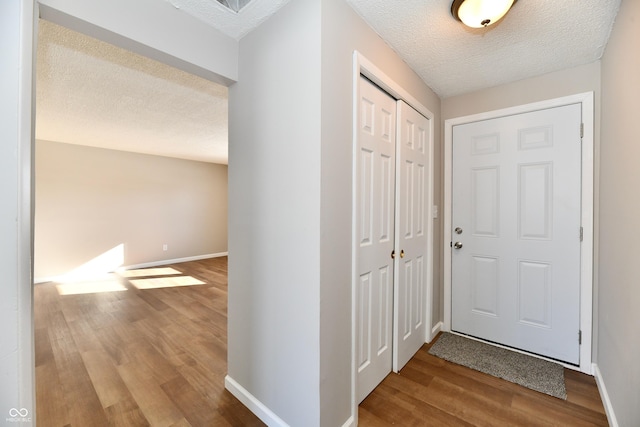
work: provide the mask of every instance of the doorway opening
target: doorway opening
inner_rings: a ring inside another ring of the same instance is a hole
[[[170,336],[197,334],[182,321],[182,333],[165,320],[144,318],[154,311],[186,317],[184,306],[206,315],[225,320],[226,301],[227,207],[227,88],[40,19],[37,64],[37,105],[35,163],[35,281],[59,281],[50,294],[35,292],[53,302],[45,311],[36,312],[36,387],[59,398],[59,393],[72,392],[76,404],[99,401],[106,412],[126,413],[133,402],[113,397],[120,392],[135,397],[135,376],[127,376],[125,365],[147,357],[146,364],[162,364],[158,355],[178,357],[176,362],[198,367],[197,356],[178,351]],[[190,339],[201,340],[191,348],[211,346],[211,353],[225,362],[226,334]],[[124,342],[134,336],[125,328],[135,324],[154,344],[130,341],[138,349],[126,355]],[[79,367],[94,381],[95,391],[73,382],[83,375],[61,375],[72,366]],[[223,263],[218,267],[196,268],[201,260],[212,258]],[[38,398],[37,410],[59,411]],[[38,329],[45,318],[60,329]],[[90,330],[100,331],[99,338],[86,339]],[[208,276],[218,285],[203,286]],[[133,410],[131,419],[142,416],[139,410]],[[56,419],[41,416],[39,422]],[[160,269],[147,267],[170,264]],[[61,370],[51,369],[55,362]],[[89,404],[84,409],[97,409]]]

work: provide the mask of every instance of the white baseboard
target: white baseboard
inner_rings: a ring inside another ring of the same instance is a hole
[[[172,259],[156,261],[145,263],[126,266],[121,267],[121,269],[126,270],[154,267],[159,266],[178,263],[194,261],[205,259],[215,258],[220,257],[227,256],[229,252],[222,252],[220,253],[208,254],[188,257]]]
[[[444,322],[440,321],[432,328],[430,338],[428,342],[431,342],[435,337],[442,329],[443,323]]]
[[[271,427],[273,426],[290,427],[286,423],[261,402],[250,393],[232,378],[228,374],[225,378],[225,388],[239,400],[266,424]]]
[[[605,386],[604,380],[599,369],[598,365],[594,362],[592,371],[593,371],[597,386],[601,396],[609,424],[612,427],[619,427],[608,393]]]
[[[341,426],[344,427],[355,427],[356,425],[355,420],[353,416],[350,416],[348,420]]]
[[[154,267],[178,263],[214,258],[228,256],[228,252],[221,252],[219,253],[207,254],[195,256],[180,258],[156,261],[120,267],[119,269],[126,270]],[[34,278],[34,284],[49,282],[57,282],[64,281],[64,275],[58,275],[60,276],[42,277]]]

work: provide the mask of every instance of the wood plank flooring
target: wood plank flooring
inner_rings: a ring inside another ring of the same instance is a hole
[[[565,368],[565,381],[568,399],[564,401],[444,360],[427,353],[434,341],[430,344],[425,344],[398,374],[391,373],[361,404],[359,410],[360,426],[380,427],[393,425],[411,426],[608,426],[602,402],[593,377]]]
[[[37,423],[40,427],[111,426],[194,426],[264,426],[262,422],[224,389],[226,356],[227,258],[217,258],[171,265],[179,274],[162,275],[162,270],[151,269],[137,277],[117,277],[110,279],[126,290],[84,294],[60,295],[54,283],[38,284],[35,288],[36,394]],[[568,400],[562,401],[445,361],[428,354],[426,344],[398,375],[390,374],[359,407],[359,426],[517,426],[580,426],[607,425],[606,418],[593,378],[566,369]],[[202,285],[139,290],[133,281],[154,278],[175,284],[177,276],[187,276],[203,281]]]
[[[265,425],[223,387],[226,373],[226,357],[227,258],[217,258],[166,266],[182,274],[161,275],[162,270],[149,269],[148,276],[141,272],[139,277],[114,277],[110,279],[124,286],[124,291],[59,296],[55,283],[38,284],[35,289],[36,391],[37,426],[175,426],[261,426]],[[154,278],[164,280],[166,284],[176,284],[176,277],[188,276],[206,283],[201,285],[138,290],[131,281]]]

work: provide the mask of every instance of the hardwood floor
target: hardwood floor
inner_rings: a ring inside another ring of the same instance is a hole
[[[408,426],[608,426],[602,402],[593,377],[565,368],[565,380],[568,397],[566,401],[552,397],[444,360],[427,353],[434,341],[430,344],[425,344],[398,374],[389,374],[381,384],[361,403],[359,410],[360,425],[373,427],[397,425]]]
[[[225,389],[226,353],[227,258],[218,258],[164,266],[176,269],[179,274],[162,275],[163,270],[148,269],[136,277],[114,277],[101,285],[121,286],[121,291],[60,295],[54,282],[35,286],[36,404],[38,426],[174,426],[260,426],[265,425]],[[568,400],[562,401],[445,361],[428,354],[426,344],[398,375],[390,374],[359,407],[359,426],[504,426],[587,426],[608,424],[593,378],[566,369]],[[183,275],[205,282],[201,285],[172,287],[140,290],[132,284],[137,280],[140,287],[178,283]]]
[[[132,278],[115,277],[110,279],[124,286],[125,291],[60,296],[54,283],[38,284],[35,289],[36,391],[37,424],[42,427],[51,426],[260,426],[265,425],[225,389],[226,359],[227,258],[219,258],[165,266],[173,268],[183,274],[159,275],[162,271],[149,269],[150,275]],[[131,281],[158,278],[174,284],[178,276],[189,276],[205,283],[201,285],[138,290]]]

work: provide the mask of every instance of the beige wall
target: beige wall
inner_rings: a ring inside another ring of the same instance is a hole
[[[239,394],[253,403],[260,402],[288,425],[341,426],[352,416],[352,339],[351,334],[353,121],[353,50],[358,50],[392,79],[435,114],[436,136],[438,140],[440,100],[391,48],[342,0],[299,0],[290,2],[275,15],[241,40],[238,83],[230,87],[230,147],[229,170],[230,198],[229,315],[228,388],[232,379],[245,389]]]
[[[640,140],[638,136],[640,87],[640,2],[636,0],[623,0],[602,63],[602,124],[601,147],[600,216],[599,326],[598,365],[616,417],[620,426],[640,426],[640,308],[640,274],[638,270],[638,261],[640,254],[640,192],[637,187],[640,182]]]
[[[398,58],[395,52],[344,2],[326,2],[322,9],[330,19],[323,19],[323,102],[323,125],[327,130],[323,134],[339,142],[332,147],[328,144],[324,145],[323,154],[327,161],[340,166],[340,170],[351,172],[351,170],[342,168],[343,164],[352,161],[351,153],[347,151],[352,149],[352,142],[345,140],[346,126],[351,126],[352,92],[352,82],[353,52],[356,50],[432,113],[434,129],[434,204],[440,207],[442,198],[441,161],[442,156],[440,143],[441,123],[440,117],[441,105],[440,99],[406,63]],[[438,323],[441,318],[440,306],[442,282],[441,277],[442,252],[441,241],[442,218],[440,214],[433,222],[434,242],[433,264],[432,325]],[[335,173],[335,169],[325,178],[331,181],[350,182],[351,178],[345,174]],[[344,256],[335,248],[344,246],[327,240],[327,249],[337,257]],[[350,203],[351,194],[343,193],[344,199],[335,205],[342,207]],[[326,193],[325,199],[336,202],[336,194]],[[342,132],[340,136],[333,136],[329,130]],[[346,213],[334,211],[335,218]],[[331,269],[323,269],[323,273]]]
[[[36,145],[35,279],[48,278],[68,273],[119,245],[124,249],[122,264],[127,266],[227,252],[227,165],[221,165],[52,142],[38,141]],[[163,252],[163,244],[168,244],[168,250]]]
[[[318,0],[296,0],[286,4],[274,15],[240,40],[238,83],[229,87],[229,212],[228,376],[227,386],[238,384],[232,391],[252,403],[259,402],[272,413],[270,425],[319,426],[320,412],[319,344],[320,228],[320,54],[320,6]]]
[[[511,83],[466,94],[447,98],[442,100],[442,120],[525,104],[591,91],[595,91],[596,109],[600,103],[600,61]],[[596,118],[600,115],[596,112]]]
[[[352,216],[353,136],[353,51],[357,51],[430,111],[434,116],[434,142],[436,146],[435,156],[439,159],[440,119],[440,99],[422,80],[359,16],[345,1],[323,0],[322,5],[322,103],[321,252],[321,348],[320,369],[323,385],[321,392],[322,407],[321,414],[322,425],[332,426],[341,425],[344,421],[337,409],[344,407],[348,400],[340,397],[350,390],[351,356],[351,308]],[[439,301],[440,230],[439,219],[434,221],[434,284],[435,292],[434,301]],[[436,205],[439,198],[440,179],[439,162],[435,162],[434,181]],[[439,318],[438,303],[433,317]]]

